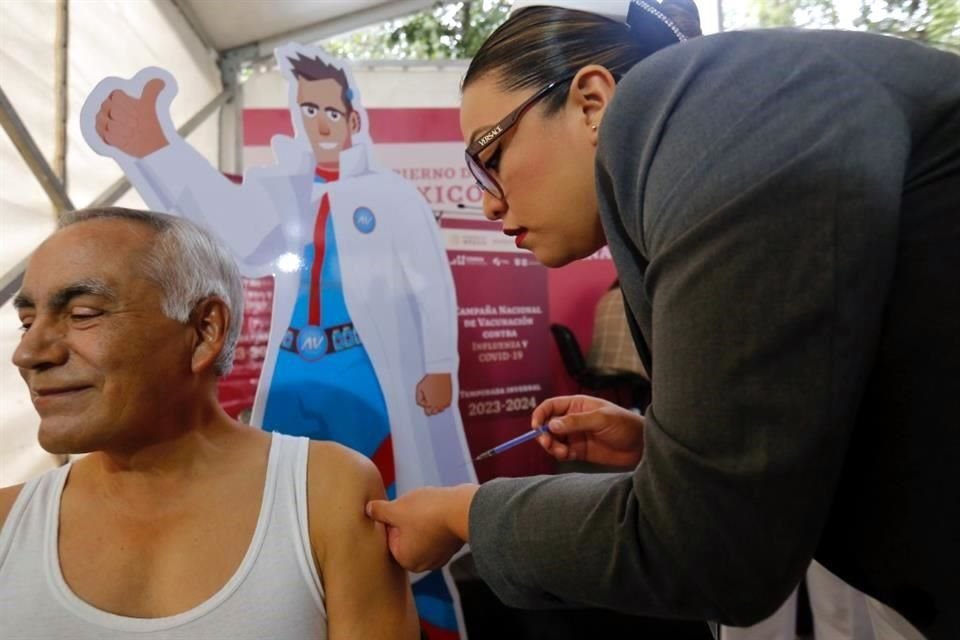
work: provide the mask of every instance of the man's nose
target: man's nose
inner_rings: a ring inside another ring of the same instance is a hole
[[[67,360],[68,351],[64,342],[63,328],[58,323],[54,323],[35,320],[23,334],[20,341],[14,351],[12,359],[13,364],[21,370],[42,369],[62,364]]]
[[[482,190],[482,209],[486,218],[491,221],[496,221],[502,218],[507,213],[507,206],[505,201],[495,197],[486,190]]]

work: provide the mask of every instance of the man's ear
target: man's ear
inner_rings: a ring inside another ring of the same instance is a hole
[[[195,306],[190,320],[194,333],[194,341],[193,354],[191,360],[191,368],[194,373],[199,373],[212,368],[223,349],[230,324],[233,320],[230,316],[230,310],[224,301],[217,297],[210,297],[202,300]]]
[[[359,113],[356,111],[351,111],[348,117],[350,130],[352,134],[356,134],[360,132],[361,122]]]
[[[581,68],[572,81],[568,101],[577,111],[584,127],[589,131],[595,142],[598,129],[605,113],[616,92],[616,79],[608,69],[600,65],[593,64]]]

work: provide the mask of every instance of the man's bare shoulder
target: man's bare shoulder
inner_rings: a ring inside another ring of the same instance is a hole
[[[0,488],[0,528],[2,528],[20,492],[24,486],[23,484],[13,486]]]
[[[366,500],[381,497],[385,492],[380,474],[370,459],[342,445],[331,442],[311,441],[308,460],[308,486],[313,495],[329,505],[349,503],[358,500],[362,500],[361,509]]]

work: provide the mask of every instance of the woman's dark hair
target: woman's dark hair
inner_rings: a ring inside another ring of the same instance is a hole
[[[573,75],[581,68],[590,64],[601,64],[618,78],[649,54],[649,49],[627,25],[593,13],[547,6],[531,6],[518,11],[489,36],[473,58],[463,81],[464,89],[482,76],[495,72],[500,87],[507,91],[529,88],[539,89],[559,79]],[[686,37],[701,36],[698,11],[693,0],[665,0],[659,6],[652,0],[647,1],[669,18]],[[566,91],[555,91],[543,101],[546,114],[556,113],[566,100]]]

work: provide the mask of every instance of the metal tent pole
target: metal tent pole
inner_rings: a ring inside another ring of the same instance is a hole
[[[0,86],[0,123],[44,190],[58,212],[68,211],[75,209],[61,182],[54,173],[4,92]]]

